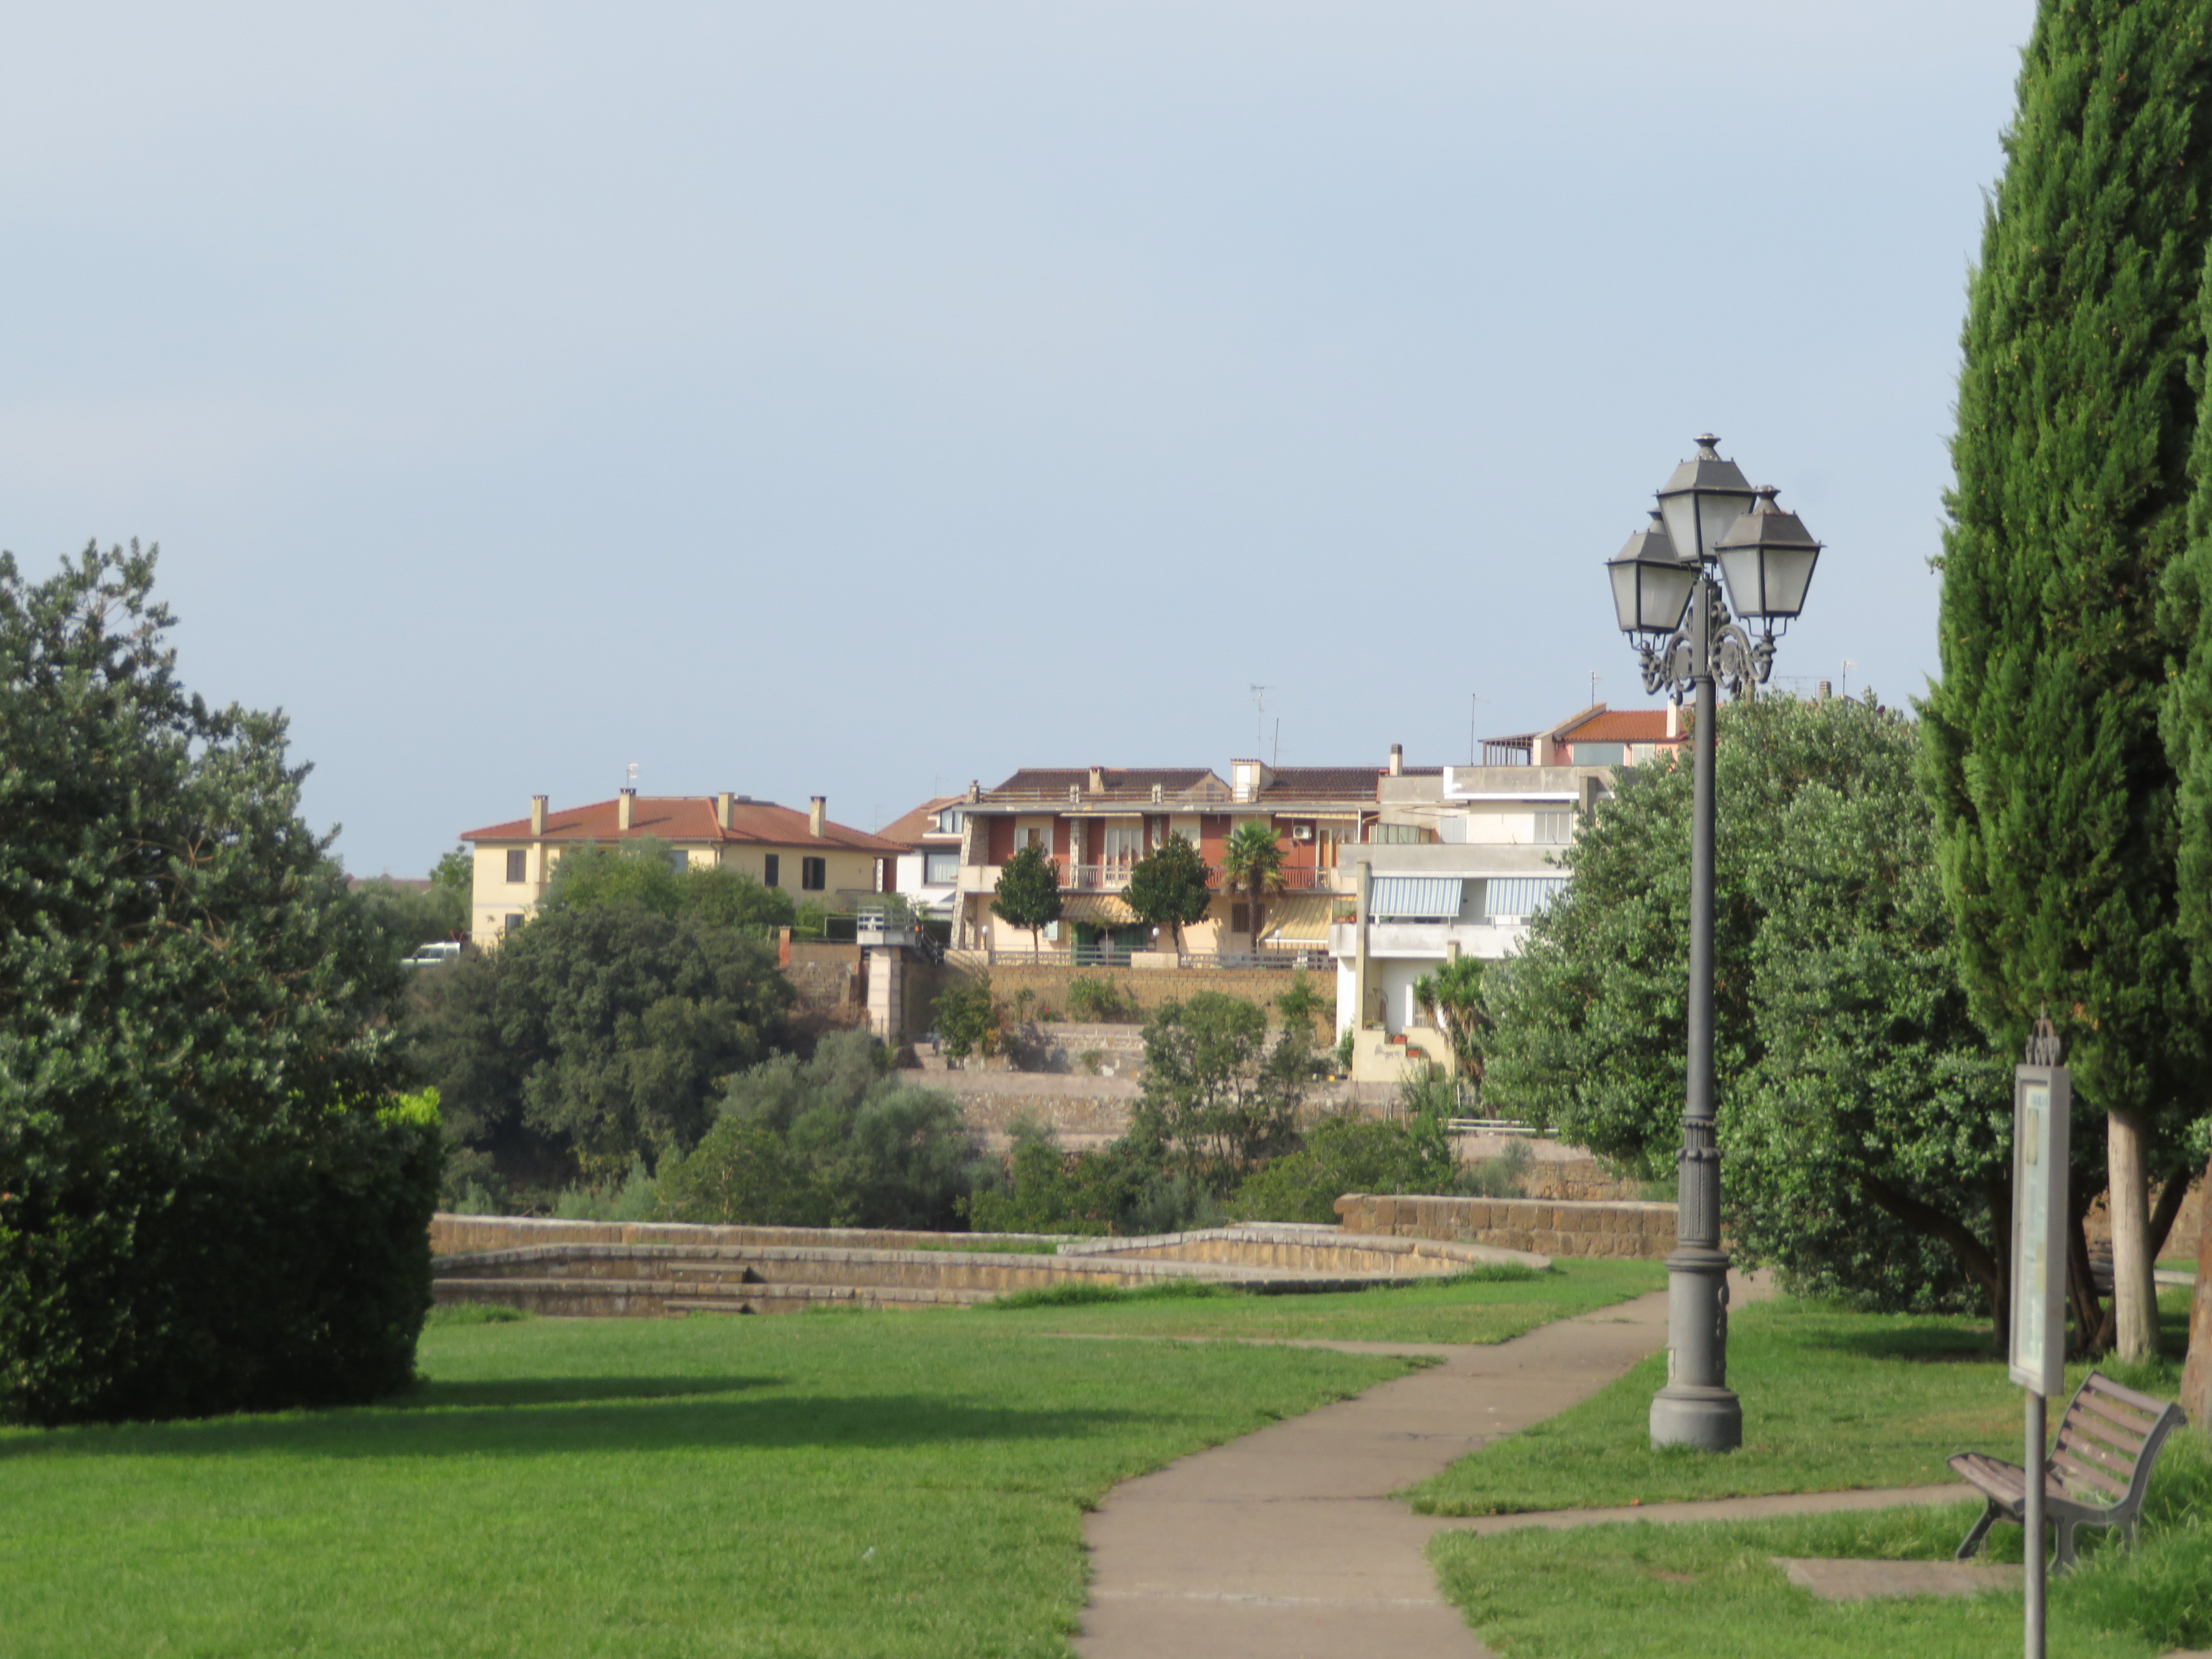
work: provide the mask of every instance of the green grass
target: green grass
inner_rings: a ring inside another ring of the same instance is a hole
[[[191,1423],[0,1433],[0,1650],[60,1659],[124,1655],[383,1656],[1063,1656],[1085,1594],[1080,1515],[1116,1481],[1404,1372],[1407,1361],[1296,1348],[1040,1340],[1025,1315],[870,1313],[842,1317],[438,1323],[421,1346],[427,1384],[389,1407]]]
[[[1979,1507],[1972,1501],[1959,1506],[1734,1523],[1602,1525],[1561,1533],[1534,1529],[1485,1539],[1458,1532],[1438,1534],[1430,1550],[1446,1594],[1462,1607],[1486,1644],[1513,1659],[1838,1659],[1877,1653],[1887,1659],[1975,1659],[2014,1650],[2021,1638],[2018,1591],[1957,1600],[1923,1597],[1827,1604],[1789,1584],[1772,1557],[1948,1559]],[[2051,1583],[2050,1650],[2089,1659],[2134,1659],[2212,1640],[2212,1442],[2188,1431],[2172,1439],[2154,1475],[2141,1542],[2133,1550],[2106,1547],[2102,1534],[2082,1533],[2084,1561],[2073,1575]],[[2019,1561],[2021,1533],[2002,1525],[1991,1536],[1991,1557]]]
[[[1785,1300],[1747,1305],[1730,1318],[1729,1381],[1743,1401],[1746,1440],[1740,1450],[1721,1457],[1677,1448],[1655,1453],[1648,1444],[1649,1401],[1666,1375],[1662,1352],[1577,1407],[1463,1458],[1408,1493],[1419,1510],[1442,1515],[1474,1515],[1760,1494],[1948,1483],[1947,1457],[1960,1449],[1980,1449],[2019,1461],[2022,1396],[1990,1352],[1987,1322],[1959,1318],[1857,1314],[1816,1304]],[[2100,1368],[2130,1385],[2170,1397],[2178,1376],[2172,1360],[2130,1370],[2106,1361]],[[2185,1349],[2188,1291],[2179,1288],[2161,1297],[2166,1351],[2177,1356]],[[2089,1368],[2069,1369],[2069,1387]]]
[[[1000,1254],[1052,1255],[1058,1253],[1059,1242],[1010,1238],[988,1234],[952,1235],[943,1239],[915,1243],[907,1248],[927,1250]]]
[[[1474,1272],[1417,1286],[1307,1295],[1264,1295],[1244,1292],[1199,1297],[1114,1297],[1110,1304],[1082,1305],[1091,1299],[1056,1297],[1042,1304],[1011,1295],[968,1317],[1024,1322],[1028,1328],[1066,1333],[1217,1339],[1319,1340],[1435,1343],[1496,1343],[1542,1325],[1664,1288],[1664,1268],[1652,1261],[1562,1260],[1549,1271],[1532,1273],[1520,1267]]]

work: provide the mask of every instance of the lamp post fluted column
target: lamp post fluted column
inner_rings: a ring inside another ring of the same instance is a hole
[[[1690,602],[1694,762],[1687,1000],[1686,1086],[1678,1171],[1678,1237],[1669,1257],[1669,1364],[1668,1381],[1650,1404],[1650,1431],[1653,1445],[1687,1444],[1711,1450],[1731,1450],[1741,1443],[1741,1401],[1725,1385],[1729,1255],[1719,1246],[1720,1158],[1716,1134],[1714,1060],[1715,781],[1717,693],[1714,657],[1714,613],[1719,599],[1710,576],[1699,575]]]
[[[1646,690],[1692,700],[1693,798],[1686,1019],[1686,1091],[1678,1165],[1678,1238],[1669,1257],[1669,1375],[1650,1407],[1650,1442],[1726,1452],[1742,1443],[1741,1402],[1725,1384],[1729,1257],[1720,1243],[1720,1154],[1717,1139],[1715,1055],[1716,750],[1719,682],[1741,696],[1770,675],[1775,632],[1799,613],[1820,547],[1796,517],[1776,507],[1772,488],[1753,489],[1705,434],[1695,458],[1682,464],[1659,493],[1650,526],[1635,534],[1608,566],[1620,629],[1638,644]],[[1722,598],[1721,578],[1737,616],[1761,625],[1756,640],[1732,618]]]

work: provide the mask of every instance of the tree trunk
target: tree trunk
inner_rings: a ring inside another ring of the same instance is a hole
[[[2148,1251],[2154,1264],[2165,1255],[2169,1238],[2196,1172],[2185,1168],[2171,1171],[2164,1179],[2158,1203],[2151,1213],[2148,1232],[2149,1240]]]
[[[2087,1246],[2084,1223],[2086,1211],[2094,1194],[2070,1194],[2068,1235],[2069,1292],[2073,1309],[2078,1352],[2087,1356],[2102,1352],[2108,1341],[2103,1309],[2092,1274]]]
[[[2212,1422],[2212,1164],[2208,1162],[2206,1194],[2197,1243],[2195,1290],[2193,1293],[2188,1348],[2179,1402],[2191,1421],[2201,1427]]]
[[[2147,1160],[2148,1124],[2142,1112],[2108,1111],[2108,1201],[2112,1226],[2117,1351],[2122,1359],[2133,1360],[2153,1357],[2159,1352],[2157,1305],[2149,1238]]]

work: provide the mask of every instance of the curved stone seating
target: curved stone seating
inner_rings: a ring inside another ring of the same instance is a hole
[[[1543,1256],[1452,1242],[1340,1235],[1334,1228],[1253,1224],[1149,1237],[1060,1240],[1054,1255],[914,1249],[959,1236],[818,1230],[569,1222],[440,1215],[433,1223],[433,1294],[438,1302],[493,1302],[556,1316],[651,1316],[701,1311],[771,1314],[832,1304],[912,1308],[969,1305],[1013,1291],[1077,1281],[1127,1287],[1170,1279],[1199,1279],[1271,1294],[1343,1291],[1416,1283],[1492,1261],[1547,1267]]]

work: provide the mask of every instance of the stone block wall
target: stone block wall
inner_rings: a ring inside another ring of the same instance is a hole
[[[1391,1237],[1462,1241],[1560,1257],[1663,1259],[1673,1249],[1676,1233],[1675,1205],[1638,1202],[1583,1202],[1533,1200],[1353,1194],[1338,1199],[1335,1206],[1343,1231]]]
[[[1111,980],[1126,998],[1133,997],[1142,1012],[1205,990],[1236,996],[1272,1009],[1273,1000],[1291,987],[1291,973],[1270,969],[1075,968],[1065,965],[1018,965],[1002,953],[996,965],[987,970],[994,995],[1008,1004],[1023,988],[1033,990],[1041,1004],[1065,1015],[1069,982],[1077,976]],[[1335,973],[1325,965],[1322,969],[1307,971],[1307,981],[1326,1004],[1320,1019],[1334,1027]],[[945,969],[946,975],[975,977],[986,970],[955,964]],[[1316,1030],[1316,1042],[1326,1043],[1328,1035]]]

